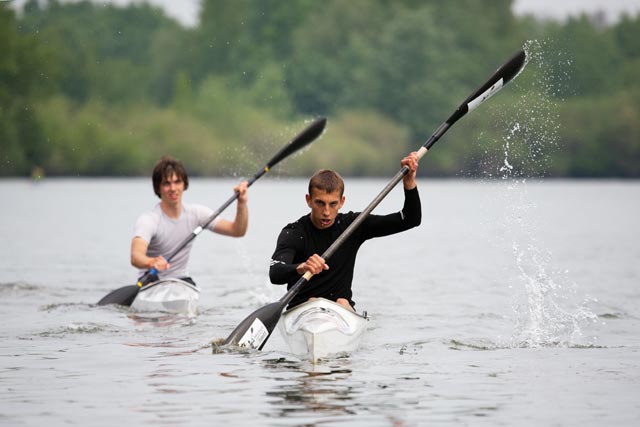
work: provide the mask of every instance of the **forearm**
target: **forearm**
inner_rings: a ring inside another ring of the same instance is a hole
[[[216,222],[212,229],[215,232],[224,235],[234,237],[241,237],[245,235],[248,227],[248,208],[245,201],[245,203],[238,202],[235,219],[232,221],[224,219],[221,219]]]
[[[159,271],[167,270],[170,266],[164,257],[160,256],[156,257],[149,257],[147,254],[148,244],[142,239],[137,237],[132,240],[130,260],[131,264],[136,268],[149,270],[153,268],[157,269]]]
[[[269,274],[270,280],[272,284],[286,284],[300,276],[297,270],[298,264],[286,264],[272,260],[272,262],[269,270]]]
[[[405,190],[412,190],[416,188],[417,186],[416,179],[415,181],[415,176],[410,174],[407,174],[403,180],[403,185]]]
[[[416,185],[411,189],[404,189],[405,197],[402,213],[403,219],[410,227],[414,227],[420,225],[422,216],[421,209],[421,203],[419,193]]]
[[[407,168],[407,173],[404,175],[403,180],[404,188],[407,190],[411,190],[417,187],[416,181],[416,177],[419,159],[417,152],[412,152],[401,161],[401,165]]]
[[[237,237],[241,237],[245,235],[248,227],[248,216],[249,218],[247,202],[248,200],[247,195],[248,181],[243,181],[234,188],[234,190],[238,195],[235,220],[232,225],[231,235]]]
[[[236,216],[233,225],[233,235],[237,237],[241,237],[245,235],[248,228],[248,222],[249,216],[247,203],[245,202],[238,201],[236,212]]]
[[[139,269],[145,269],[149,270],[155,267],[158,271],[165,269],[169,266],[168,265],[163,257],[149,257],[144,254],[136,253],[131,253],[131,264],[135,267]]]
[[[153,258],[147,256],[146,253],[148,246],[145,241],[138,237],[137,237],[132,240],[131,246],[130,259],[131,265],[135,267],[140,269],[147,268],[153,262]]]
[[[141,269],[145,267],[148,263],[149,258],[144,255],[136,253],[132,253],[131,256],[131,265],[137,268]]]
[[[301,231],[289,225],[283,229],[278,237],[276,248],[271,258],[269,273],[271,283],[276,284],[285,284],[297,280],[304,272],[297,271],[301,264],[301,259],[304,252],[304,248],[301,243],[304,240]]]

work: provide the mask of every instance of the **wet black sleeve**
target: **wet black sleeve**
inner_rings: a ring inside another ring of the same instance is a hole
[[[364,223],[365,229],[363,235],[365,240],[372,238],[385,236],[401,232],[420,225],[421,221],[421,203],[417,187],[411,190],[404,189],[405,198],[402,211],[387,215],[370,215]]]
[[[303,261],[297,262],[296,260],[303,252],[303,236],[300,230],[289,225],[282,230],[278,238],[275,251],[272,255],[269,272],[270,281],[274,284],[284,284],[298,279],[301,275],[296,271],[296,267]]]

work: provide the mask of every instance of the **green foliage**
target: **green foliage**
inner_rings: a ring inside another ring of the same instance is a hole
[[[462,101],[473,88],[460,87],[460,75],[450,75],[449,70],[456,69],[455,65],[463,56],[461,52],[455,53],[454,32],[449,28],[438,28],[434,12],[428,6],[417,10],[402,9],[385,27],[380,35],[379,51],[385,53],[375,57],[371,67],[374,71],[374,81],[381,82],[381,90],[377,91],[373,104],[378,109],[411,129],[414,137],[419,138],[432,131],[444,120],[443,107],[453,111],[452,94],[457,97],[456,103]]]
[[[355,0],[347,2],[340,0],[323,2],[323,7],[313,11],[294,33],[294,48],[290,59],[291,64],[287,69],[289,87],[294,105],[298,111],[311,114],[328,114],[346,107],[357,108],[367,105],[370,98],[367,94],[373,93],[376,88],[367,88],[366,84],[373,84],[368,66],[372,58],[377,54],[376,37],[384,22],[384,15],[388,8],[382,4],[379,8],[368,8],[371,3],[366,0]]]
[[[566,124],[561,130],[561,137],[567,157],[566,174],[574,176],[593,177],[609,176],[610,170],[617,170],[622,177],[640,177],[640,112],[637,107],[640,103],[640,92],[637,88],[631,91],[619,92],[607,98],[577,98],[563,106],[563,115],[566,119]],[[603,116],[608,118],[607,123],[602,120]],[[630,145],[629,140],[634,141]]]
[[[614,37],[616,44],[621,51],[625,58],[635,60],[640,59],[640,17],[637,16],[633,18],[627,15],[624,15],[620,22],[610,30]]]
[[[158,87],[159,79],[154,71],[157,65],[161,70],[175,72],[179,71],[169,68],[159,55],[166,55],[166,49],[162,53],[154,45],[161,36],[171,32],[176,39],[184,38],[183,31],[177,24],[164,16],[161,11],[146,4],[133,4],[125,8],[108,5],[97,5],[88,1],[69,3],[60,3],[54,0],[48,1],[42,9],[37,1],[33,0],[26,5],[21,24],[22,29],[37,39],[40,44],[46,46],[54,53],[49,66],[57,71],[56,81],[62,93],[78,102],[86,102],[93,97],[113,103],[134,103],[148,97],[160,101],[167,100],[167,88]],[[172,89],[173,75],[169,77]]]
[[[618,87],[621,76],[620,71],[624,59],[616,42],[610,31],[604,31],[595,27],[585,15],[577,19],[570,19],[567,24],[551,35],[556,42],[554,47],[566,57],[571,62],[571,86],[560,91],[559,95],[564,97],[573,96],[605,95]]]
[[[204,79],[209,74],[225,74],[237,82],[249,82],[260,74],[264,63],[272,61],[279,62],[290,57],[292,48],[293,32],[305,25],[299,18],[308,16],[311,11],[321,7],[321,3],[310,0],[298,0],[287,2],[276,0],[240,0],[232,2],[224,0],[202,0],[200,16],[200,25],[195,31],[194,39],[195,65],[195,75],[197,79]]]
[[[182,158],[195,175],[231,175],[252,173],[303,126],[304,119],[326,114],[330,126],[321,141],[287,163],[278,173],[307,175],[322,167],[336,168],[346,175],[386,175],[394,172],[402,155],[419,147],[445,118],[504,60],[524,45],[530,61],[522,75],[506,91],[459,122],[432,153],[421,173],[445,176],[639,176],[640,121],[640,16],[627,16],[614,26],[603,26],[585,15],[559,24],[511,14],[512,0],[327,0],[322,2],[311,0],[202,0],[199,24],[193,30],[182,26],[145,2],[122,7],[85,1],[73,2],[28,0],[18,18],[5,2],[0,2],[0,174],[28,176],[35,167],[43,167],[48,175],[146,175],[159,156],[167,153]]]
[[[21,34],[18,30],[15,14],[3,2],[0,6],[0,67],[0,165],[0,175],[29,174],[32,166],[41,164],[48,154],[48,149],[45,142],[40,123],[36,119],[33,112],[38,101],[49,94],[56,69],[47,70],[47,65],[51,53],[46,47],[39,44],[34,36]]]
[[[333,169],[352,176],[366,176],[387,175],[395,173],[400,167],[400,160],[409,150],[407,130],[375,112],[350,110],[335,116],[329,124],[326,132],[321,141],[313,145],[309,150],[308,155],[301,156],[293,162],[298,173],[304,175],[310,175],[319,169],[325,168]]]

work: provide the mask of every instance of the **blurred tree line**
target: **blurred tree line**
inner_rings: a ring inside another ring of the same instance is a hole
[[[602,25],[586,15],[560,23],[513,15],[510,0],[324,0],[202,0],[198,26],[187,29],[148,3],[120,7],[102,3],[29,0],[19,13],[0,2],[0,176],[29,176],[36,167],[50,175],[147,175],[158,157],[168,153],[184,160],[189,170],[196,175],[249,175],[315,116],[328,116],[330,125],[321,140],[278,170],[285,175],[307,175],[322,167],[334,168],[346,175],[387,175],[397,172],[399,159],[422,143],[488,75],[525,45],[530,62],[513,84],[451,129],[428,158],[422,174],[441,176],[533,176],[640,177],[640,16],[622,18],[616,25]]]

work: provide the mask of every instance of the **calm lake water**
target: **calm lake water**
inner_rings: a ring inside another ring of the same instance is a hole
[[[129,265],[129,244],[136,215],[157,203],[148,179],[51,179],[35,184],[25,180],[1,180],[0,245],[0,425],[145,425],[156,426],[213,425],[299,426],[546,425],[640,425],[640,181],[502,181],[420,180],[424,224],[403,234],[368,242],[361,250],[355,274],[354,299],[373,319],[361,351],[314,366],[289,354],[277,330],[261,352],[212,354],[211,341],[224,338],[254,309],[281,296],[284,290],[268,282],[268,263],[282,225],[306,213],[306,180],[264,178],[250,189],[250,231],[242,240],[202,232],[194,244],[190,271],[202,289],[199,315],[194,319],[130,312],[122,308],[94,306],[108,291],[135,282],[136,271]],[[194,179],[184,199],[218,208],[231,194],[232,180]],[[376,196],[388,180],[347,180],[345,210],[361,210]],[[398,187],[374,212],[394,212],[401,207],[402,192]],[[234,206],[222,215],[232,217]]]

